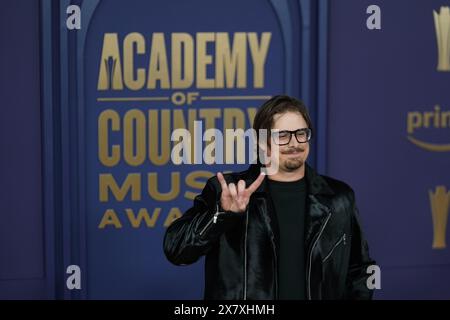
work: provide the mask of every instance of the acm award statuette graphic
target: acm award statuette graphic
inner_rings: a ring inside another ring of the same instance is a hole
[[[433,10],[434,21],[437,40],[438,54],[438,61],[437,70],[440,71],[450,72],[450,7],[441,7],[439,13]]]
[[[450,198],[450,192],[447,191],[445,186],[437,186],[435,191],[433,194],[432,190],[429,190],[429,195],[431,206],[433,225],[433,240],[432,249],[442,249],[446,248],[446,229],[449,212]]]

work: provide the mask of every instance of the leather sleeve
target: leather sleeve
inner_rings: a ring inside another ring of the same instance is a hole
[[[195,197],[193,206],[189,209],[179,218],[174,221],[167,229],[164,238],[163,244],[164,252],[168,260],[176,265],[187,265],[195,262],[202,256],[208,253],[211,248],[215,245],[222,234],[238,220],[245,216],[242,213],[222,212],[219,205],[220,199],[220,193],[216,189],[221,186],[212,182],[213,178],[208,180],[201,194]],[[217,217],[214,219],[215,213]]]
[[[347,293],[346,295],[348,299],[356,299],[367,300],[372,299],[373,291],[367,287],[367,280],[370,274],[367,274],[367,267],[376,263],[376,262],[370,258],[369,253],[368,244],[364,237],[359,218],[359,212],[355,202],[355,197],[353,191],[351,191],[351,205],[352,209],[351,222],[352,233],[351,242],[351,249],[349,267],[347,275]]]

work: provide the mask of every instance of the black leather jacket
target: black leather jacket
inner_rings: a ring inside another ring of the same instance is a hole
[[[193,207],[168,227],[164,239],[164,251],[169,261],[176,265],[187,265],[195,262],[205,254],[205,299],[247,299],[254,300],[278,298],[277,272],[277,254],[279,250],[279,233],[276,216],[265,180],[251,197],[245,213],[222,212],[219,205],[221,187],[216,177],[212,177],[207,182],[201,194],[195,198]],[[308,189],[305,234],[305,250],[307,254],[306,277],[306,293],[308,299],[371,299],[372,291],[367,288],[367,267],[375,262],[369,257],[367,244],[360,228],[353,190],[343,182],[318,174],[306,164],[305,173]],[[259,165],[252,165],[248,170],[224,175],[227,183],[245,180],[248,187],[260,173]]]

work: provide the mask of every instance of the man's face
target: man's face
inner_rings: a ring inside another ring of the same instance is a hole
[[[269,153],[272,162],[278,163],[278,168],[280,171],[291,172],[300,169],[305,163],[309,154],[309,142],[299,143],[294,135],[291,135],[289,143],[285,145],[278,145],[272,136]],[[300,113],[289,111],[284,113],[275,115],[272,130],[274,132],[285,130],[294,131],[300,129],[308,128],[306,121]]]

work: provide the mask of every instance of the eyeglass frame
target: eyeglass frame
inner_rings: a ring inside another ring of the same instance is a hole
[[[275,143],[279,146],[283,146],[287,145],[291,142],[292,138],[292,135],[294,135],[297,142],[300,143],[305,143],[309,142],[312,136],[312,129],[310,128],[300,128],[302,129],[297,129],[292,131],[288,130],[284,130],[276,131],[270,130],[272,131],[271,134],[272,138],[274,138],[274,135],[282,132],[285,133],[289,133],[289,139],[287,143],[280,144],[278,143],[274,140]],[[299,141],[297,136],[296,133],[300,131],[305,132],[306,134],[307,140],[305,141]]]

